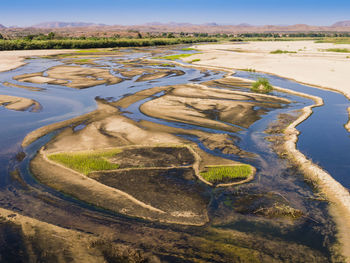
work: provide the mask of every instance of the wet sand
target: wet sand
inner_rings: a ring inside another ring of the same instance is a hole
[[[24,65],[27,64],[24,62],[25,58],[36,56],[43,56],[61,54],[74,52],[76,50],[21,50],[19,51],[0,51],[0,72],[4,71],[8,71]]]
[[[2,105],[6,108],[10,110],[22,111],[29,110],[33,112],[40,110],[41,107],[39,103],[34,100],[26,98],[13,96],[1,95],[0,96],[0,106],[2,106]]]

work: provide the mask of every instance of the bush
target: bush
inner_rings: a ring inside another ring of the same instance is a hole
[[[350,50],[346,48],[332,48],[324,50],[328,52],[333,52],[346,53],[350,53]]]
[[[283,54],[294,53],[298,53],[295,51],[289,51],[283,50],[277,49],[279,50],[271,51],[270,54]]]
[[[268,79],[264,78],[259,78],[257,81],[252,84],[251,91],[259,93],[268,93],[272,91],[273,89],[272,85],[270,84]]]

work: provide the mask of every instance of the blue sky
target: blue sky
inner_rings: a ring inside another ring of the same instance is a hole
[[[216,22],[222,24],[231,24],[248,23],[257,25],[270,24],[289,24],[304,23],[316,25],[328,25],[341,20],[350,20],[350,0],[344,0],[272,0],[149,0],[34,0],[0,0],[0,24],[26,26],[46,21],[85,22],[90,22],[110,24],[139,24],[147,22],[182,22],[199,23]]]

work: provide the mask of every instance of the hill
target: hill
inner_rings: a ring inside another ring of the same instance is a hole
[[[350,27],[350,20],[346,20],[348,21],[340,21],[333,24],[332,27]]]
[[[103,26],[102,24],[98,24],[81,22],[44,22],[32,26],[32,27],[37,28],[57,28],[76,27],[81,27],[98,26]]]

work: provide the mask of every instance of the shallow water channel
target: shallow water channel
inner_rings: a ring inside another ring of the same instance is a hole
[[[340,93],[320,89],[300,84],[296,82],[272,75],[266,74],[249,73],[238,71],[236,76],[249,79],[256,79],[260,77],[268,78],[273,85],[308,94],[322,98],[324,102],[324,106],[313,108],[313,114],[296,128],[301,132],[298,138],[297,148],[315,163],[327,171],[339,182],[345,187],[350,189],[350,157],[349,153],[350,145],[350,133],[346,130],[344,126],[349,120],[347,109],[350,105],[349,101],[345,96]]]
[[[117,100],[129,94],[142,90],[160,86],[190,83],[198,83],[221,78],[226,74],[209,71],[200,71],[196,69],[177,66],[171,69],[179,69],[186,73],[182,76],[169,76],[161,79],[145,82],[137,82],[133,79],[112,85],[101,85],[86,89],[78,90],[66,87],[46,84],[42,85],[25,83],[26,86],[41,87],[43,91],[32,91],[14,87],[7,87],[0,84],[0,94],[32,98],[42,104],[42,110],[38,113],[13,111],[0,107],[0,182],[1,192],[0,205],[46,221],[65,226],[71,225],[62,219],[46,215],[53,212],[46,203],[41,207],[40,199],[35,205],[35,209],[30,207],[30,203],[22,201],[29,196],[34,199],[37,193],[20,191],[12,180],[10,174],[14,167],[19,166],[25,182],[37,190],[53,196],[64,203],[63,208],[71,207],[72,210],[79,208],[97,212],[115,219],[117,215],[90,206],[38,183],[29,172],[29,162],[37,150],[50,140],[54,133],[45,136],[26,148],[27,157],[19,164],[14,156],[22,150],[20,144],[26,134],[40,127],[90,112],[96,108],[96,97],[104,98],[108,100]],[[257,168],[258,175],[251,185],[242,187],[243,190],[259,193],[276,191],[285,198],[292,200],[293,204],[307,210],[318,208],[320,214],[310,214],[310,218],[322,217],[327,222],[326,204],[320,203],[306,202],[302,199],[312,194],[312,190],[303,180],[301,175],[292,171],[272,150],[264,132],[272,121],[276,121],[279,114],[291,112],[312,104],[312,100],[274,91],[274,95],[290,99],[293,103],[283,108],[271,110],[247,129],[232,135],[240,139],[237,145],[244,150],[255,154],[255,158],[244,158],[237,156],[224,154],[218,150],[209,150],[195,136],[179,135],[198,144],[200,148],[214,155],[251,164]],[[341,94],[313,88],[271,75],[250,73],[238,71],[236,76],[249,79],[255,79],[261,76],[269,78],[272,84],[285,88],[319,96],[325,100],[325,106],[314,109],[314,114],[297,128],[301,131],[297,147],[310,158],[328,171],[332,176],[346,187],[350,187],[348,152],[350,148],[349,134],[343,127],[348,118],[346,109],[349,105],[348,100]],[[322,252],[326,251],[319,233],[315,229],[325,223],[315,220],[310,220],[286,232],[259,220],[245,218],[244,214],[233,222],[227,219],[231,215],[219,204],[235,200],[235,190],[220,190],[215,191],[210,206],[211,219],[219,228],[266,234],[289,241],[294,241]],[[35,72],[45,71],[51,67],[62,64],[59,60],[36,58],[27,60],[28,64],[12,71],[0,73],[0,82],[9,82],[20,85],[24,84],[11,79],[17,75]],[[149,117],[139,112],[139,106],[152,97],[138,102],[125,109],[124,115],[135,120],[145,120],[183,129],[197,129],[212,133],[229,133],[223,131],[205,128],[199,126]],[[97,61],[102,67],[110,69],[121,67],[117,62],[111,62],[111,58],[106,57]],[[143,57],[146,53],[134,53],[131,58]],[[233,87],[237,90],[248,91],[240,87]],[[160,92],[153,97],[162,96]],[[127,54],[124,59],[131,59]]]

